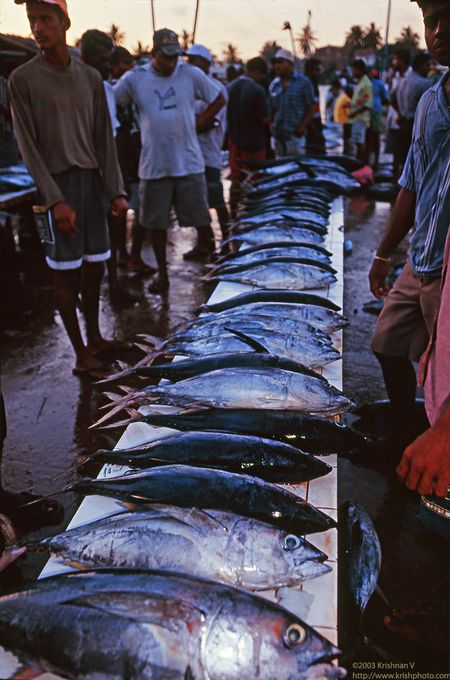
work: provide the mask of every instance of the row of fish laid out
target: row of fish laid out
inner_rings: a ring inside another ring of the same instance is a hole
[[[314,370],[340,357],[329,335],[347,324],[335,304],[299,290],[324,287],[336,281],[329,254],[323,247],[330,213],[330,189],[338,182],[336,168],[310,163],[255,177],[231,240],[250,246],[213,269],[207,279],[245,282],[262,289],[201,309],[198,317],[180,326],[163,342],[149,335],[139,338],[146,357],[102,382],[116,385],[120,392],[106,392],[108,410],[94,427],[106,424],[125,412],[130,419],[168,428],[158,439],[115,451],[100,450],[82,462],[108,465],[99,478],[82,477],[62,491],[109,497],[129,510],[27,545],[30,551],[47,551],[73,566],[98,570],[44,579],[21,593],[0,598],[0,642],[22,658],[70,678],[199,680],[343,678],[346,672],[331,663],[340,652],[299,617],[253,592],[295,586],[330,572],[326,555],[303,537],[336,527],[335,520],[280,483],[304,483],[330,473],[331,466],[312,455],[346,451],[359,444],[363,437],[329,419],[352,406],[352,402]],[[291,193],[269,203],[269,193],[279,180]],[[298,186],[299,175],[305,175],[309,182],[323,174],[317,189]],[[154,360],[179,355],[187,358],[162,365]],[[176,408],[179,412],[157,413],[158,403]]]
[[[359,189],[360,185],[344,167],[335,161],[323,158],[303,157],[291,160],[283,164],[274,164],[258,171],[247,177],[247,189],[254,196],[258,196],[276,192],[281,188],[288,186],[298,188],[305,194],[317,195],[322,189],[322,193],[329,192],[336,194],[349,194]]]

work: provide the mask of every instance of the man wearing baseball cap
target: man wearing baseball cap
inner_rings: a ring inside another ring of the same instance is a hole
[[[432,428],[407,448],[397,471],[408,487],[425,495],[435,493],[439,498],[426,498],[423,502],[424,518],[428,526],[450,537],[450,503],[444,499],[450,479],[449,439],[450,405],[450,304],[448,267],[450,251],[449,234],[450,212],[450,80],[448,70],[438,83],[424,93],[418,105],[414,122],[412,143],[399,184],[401,188],[385,234],[376,254],[369,276],[372,292],[378,297],[387,296],[383,311],[379,318],[372,346],[382,366],[388,393],[397,419],[396,426],[404,425],[413,431],[413,411],[416,389],[416,375],[410,359],[419,359],[431,334],[431,341],[422,361],[422,373],[425,377],[425,400],[427,412]],[[419,0],[424,19],[426,44],[433,58],[444,66],[450,66],[450,0]],[[392,252],[413,227],[408,262],[393,288],[388,292],[385,281]],[[446,239],[447,246],[445,259],[444,254]]]
[[[203,131],[198,131],[198,137],[205,164],[205,176],[207,184],[209,207],[216,210],[218,220],[220,225],[223,238],[226,239],[228,235],[229,219],[228,210],[225,203],[221,178],[222,158],[222,151],[226,129],[227,109],[225,105],[212,122],[210,128]],[[215,85],[219,87],[226,101],[228,100],[228,93],[226,87],[210,75],[210,70],[213,60],[211,53],[204,45],[194,43],[186,53],[190,64],[199,68],[210,78]],[[199,100],[196,104],[196,114],[202,113],[207,105]]]
[[[198,139],[197,130],[207,129],[225,103],[225,99],[218,86],[199,69],[178,59],[184,53],[179,44],[177,34],[167,28],[156,31],[153,38],[152,63],[136,68],[124,75],[115,87],[118,106],[125,106],[133,101],[139,110],[142,145],[139,171],[140,183],[140,221],[150,232],[159,272],[149,287],[150,292],[163,293],[167,291],[169,284],[166,253],[167,231],[171,223],[170,214],[173,206],[180,226],[195,226],[198,232],[198,242],[188,258],[206,259],[214,250],[214,238],[210,222],[204,160]],[[206,104],[205,110],[196,117],[194,103],[199,100]]]
[[[269,102],[273,123],[273,132],[277,156],[299,156],[302,151],[302,144],[301,139],[313,117],[314,109],[314,93],[311,81],[303,75],[294,70],[294,57],[288,50],[280,49],[276,52],[274,59],[275,69],[277,76],[272,82],[269,89]]]
[[[31,30],[40,50],[37,56],[13,72],[9,82],[14,123],[22,156],[39,190],[42,204],[50,210],[50,228],[45,236],[46,260],[53,271],[57,306],[76,355],[74,374],[97,378],[105,373],[100,357],[112,345],[101,336],[98,317],[100,285],[104,270],[104,263],[110,256],[109,242],[104,203],[104,192],[110,200],[112,213],[118,216],[127,211],[124,188],[118,163],[107,104],[101,77],[96,71],[76,60],[71,59],[66,42],[66,31],[71,25],[65,0],[28,0],[26,8]],[[84,304],[87,332],[87,344],[82,338],[76,311],[76,303],[80,287]],[[17,4],[24,4],[23,0],[15,0]]]

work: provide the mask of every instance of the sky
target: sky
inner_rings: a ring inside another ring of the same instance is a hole
[[[291,44],[288,32],[281,30],[282,24],[289,20],[296,34],[305,26],[308,8],[312,11],[312,27],[318,39],[317,47],[329,44],[342,46],[346,32],[352,24],[368,25],[372,20],[385,36],[388,0],[200,0],[200,9],[196,42],[206,44],[219,58],[227,44],[232,43],[238,47],[240,56],[245,59],[256,55],[265,41],[275,40],[284,47],[289,48]],[[146,45],[151,43],[152,28],[151,23],[150,0],[68,0],[72,24],[68,37],[70,43],[90,27],[106,31],[113,22],[125,33],[125,45],[131,49],[140,41]],[[157,28],[169,27],[180,33],[184,28],[192,32],[196,0],[154,0]],[[420,12],[416,4],[406,0],[392,0],[390,39],[394,40],[400,34],[402,27],[410,24],[421,37],[423,46],[423,30]],[[29,35],[29,31],[24,6],[15,6],[12,0],[0,0],[0,32]]]

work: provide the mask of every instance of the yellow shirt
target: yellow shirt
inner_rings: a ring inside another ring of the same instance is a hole
[[[347,94],[343,93],[337,99],[333,114],[335,122],[341,124],[347,124],[349,121],[348,116],[350,109],[351,104],[351,100]]]

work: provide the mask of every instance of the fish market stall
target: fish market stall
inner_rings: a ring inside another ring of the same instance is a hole
[[[337,520],[337,455],[327,450],[328,456],[317,459],[331,467],[328,474],[321,473],[308,481],[278,485],[305,500],[317,514],[318,529],[298,533],[315,534],[310,538],[312,547],[325,554],[328,567],[314,575],[319,577],[309,579],[294,587],[288,584],[261,592],[267,599],[276,602],[310,626],[332,644],[337,644],[337,533],[335,528],[325,528],[333,526],[332,520]],[[336,280],[325,287],[307,289],[309,295],[318,295],[341,308],[343,299],[343,198],[335,198],[332,204],[324,245],[332,254],[332,262],[336,275]],[[73,529],[107,518],[123,511],[123,503],[105,495],[86,495],[68,528]],[[121,451],[172,437],[177,432],[173,429],[137,421],[130,423],[116,446],[114,451]],[[255,290],[255,286],[228,280],[220,280],[208,302],[208,307],[229,300],[238,295]],[[323,366],[319,371],[329,384],[337,390],[342,390],[342,358]],[[39,578],[67,573],[75,570],[75,565],[71,566],[57,557],[51,557]],[[107,463],[101,471],[97,480],[105,480],[105,484],[131,469]],[[144,405],[139,409],[142,414],[159,412],[164,415],[176,414],[180,408],[165,405],[163,401],[150,407]],[[333,332],[333,346],[337,351],[342,351],[342,330]],[[220,515],[220,505],[207,516],[215,522],[226,521]],[[299,626],[287,643],[296,645]],[[287,535],[286,551],[293,547],[289,544],[296,536]],[[342,396],[342,410],[351,403]],[[195,522],[196,510],[193,515],[189,514],[189,523]],[[245,247],[249,245],[244,232],[242,240]],[[336,649],[329,652],[330,659],[336,655]],[[182,362],[182,357],[176,356],[175,362]],[[242,385],[242,391],[245,398],[246,385]],[[182,519],[186,522],[187,515],[182,513]],[[183,470],[174,471],[174,476]],[[203,522],[205,514],[200,512]],[[316,369],[317,363],[311,362]],[[202,474],[197,471],[193,476]],[[274,515],[274,525],[277,519]]]

